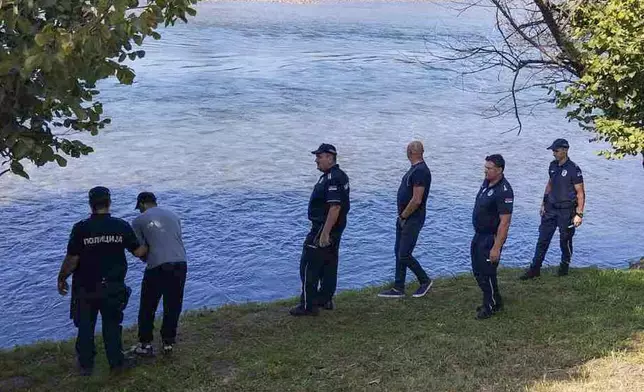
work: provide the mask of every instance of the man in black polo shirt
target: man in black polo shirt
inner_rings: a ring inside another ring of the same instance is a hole
[[[485,157],[485,179],[477,195],[472,218],[475,234],[471,244],[471,256],[473,273],[483,293],[483,304],[477,308],[476,319],[487,319],[502,308],[502,299],[499,292],[497,278],[497,270],[503,246],[507,238],[513,209],[514,196],[512,188],[504,175],[505,161],[499,153]]]
[[[77,358],[81,375],[90,375],[93,369],[95,353],[94,332],[99,310],[102,317],[102,331],[107,359],[112,370],[122,369],[127,366],[122,351],[122,326],[123,312],[128,302],[130,290],[125,284],[125,278],[127,271],[127,263],[124,250],[128,250],[138,257],[143,257],[147,251],[146,247],[140,245],[133,230],[126,221],[110,216],[109,210],[111,202],[110,191],[104,187],[94,187],[89,192],[89,201],[92,211],[91,217],[74,224],[68,244],[66,256],[62,264],[58,277],[58,290],[61,295],[66,295],[69,289],[66,279],[73,272],[72,285],[71,317],[78,330],[76,345]]]
[[[349,196],[350,192],[348,176],[340,168],[336,161],[337,153],[336,148],[329,144],[321,144],[318,149],[312,152],[316,157],[317,169],[323,173],[314,187],[308,206],[308,217],[312,224],[311,229],[305,240],[300,262],[300,274],[302,282],[302,291],[300,304],[289,311],[292,316],[315,315],[319,313],[319,305],[330,310],[334,309],[333,297],[337,284],[337,276],[339,248],[342,233],[346,225],[350,204]]]
[[[420,141],[413,141],[407,147],[407,157],[412,165],[403,177],[397,193],[397,199],[398,215],[396,223],[396,238],[395,247],[396,267],[394,287],[378,294],[379,297],[390,298],[400,298],[405,296],[405,285],[407,267],[415,274],[420,284],[419,288],[414,292],[413,297],[423,297],[430,289],[433,283],[416,258],[412,254],[426,217],[426,204],[431,184],[431,174],[430,170],[424,161],[424,147]]]
[[[564,139],[556,139],[548,149],[553,151],[554,160],[549,165],[549,180],[546,186],[541,207],[541,223],[539,229],[539,235],[532,263],[528,269],[519,279],[526,280],[540,276],[540,270],[554,232],[558,227],[560,235],[561,260],[558,272],[558,276],[564,276],[568,274],[573,249],[572,242],[576,227],[579,227],[582,223],[585,204],[585,194],[582,171],[568,156],[569,143]]]

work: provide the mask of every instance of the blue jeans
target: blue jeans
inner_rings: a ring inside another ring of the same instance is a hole
[[[421,284],[427,283],[430,279],[416,258],[412,254],[417,242],[418,237],[425,221],[425,216],[420,214],[416,216],[412,215],[407,219],[401,228],[399,222],[396,223],[396,240],[394,249],[396,258],[396,267],[394,288],[400,291],[404,291],[406,276],[406,271],[408,267],[415,275]]]

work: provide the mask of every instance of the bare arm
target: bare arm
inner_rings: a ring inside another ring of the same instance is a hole
[[[500,222],[495,238],[494,247],[500,250],[503,246],[508,236],[509,229],[511,221],[511,214],[504,214],[500,216]]]
[[[583,183],[579,183],[574,185],[577,195],[576,193],[577,203],[576,212],[579,213],[583,213],[585,205],[585,190],[584,185]]]
[[[77,255],[73,255],[67,254],[61,266],[58,276],[58,290],[61,295],[66,295],[68,291],[69,287],[66,280],[73,272],[78,266],[80,257]]]
[[[421,205],[425,189],[425,186],[413,186],[413,193],[412,198],[406,207],[400,215],[401,219],[406,219],[414,213],[419,207]]]
[[[148,247],[145,245],[141,245],[132,252],[133,255],[145,261],[145,257],[148,251]]]
[[[341,206],[339,205],[332,205],[329,209],[326,219],[325,224],[323,228],[322,235],[329,236],[332,229],[336,223],[339,217]]]
[[[489,261],[493,264],[497,264],[500,259],[500,253],[503,246],[507,238],[510,224],[511,222],[511,214],[501,214],[500,217],[500,222],[495,238],[494,244],[490,252]]]
[[[545,204],[547,194],[548,196],[552,189],[552,181],[549,179],[546,185],[544,192],[544,201],[543,199],[542,205]]]

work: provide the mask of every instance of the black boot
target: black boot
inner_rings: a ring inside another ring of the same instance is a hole
[[[306,310],[302,305],[299,305],[294,307],[289,310],[290,315],[295,316],[317,316],[319,315],[319,311],[318,307],[314,307],[310,310]]]
[[[529,280],[540,276],[540,269],[531,267],[526,270],[524,274],[520,276],[519,280]]]
[[[569,263],[565,262],[561,262],[557,273],[557,276],[564,276],[568,275],[569,271]]]

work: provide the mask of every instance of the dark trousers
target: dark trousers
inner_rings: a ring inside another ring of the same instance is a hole
[[[113,285],[109,289],[105,287],[97,292],[89,294],[85,293],[77,295],[75,306],[74,323],[78,329],[78,334],[75,347],[80,366],[88,369],[94,367],[94,358],[96,354],[94,338],[98,313],[100,312],[102,320],[102,334],[107,358],[111,369],[123,365],[122,340],[122,330],[123,312],[128,302],[130,290],[123,283]]]
[[[302,291],[300,299],[300,303],[305,309],[310,310],[315,306],[318,306],[330,301],[335,293],[337,285],[337,276],[339,252],[341,233],[330,233],[331,245],[323,248],[318,244],[321,227],[314,227],[307,236],[304,244],[300,262],[300,275],[302,283]]]
[[[138,318],[139,336],[139,342],[146,344],[151,343],[153,339],[154,320],[159,301],[163,297],[163,320],[161,330],[161,336],[164,344],[175,344],[178,322],[182,309],[184,290],[187,272],[187,262],[177,262],[175,263],[166,263],[151,269],[146,269],[143,279],[141,293],[140,306]]]
[[[471,243],[471,257],[473,274],[477,282],[483,293],[483,305],[486,306],[491,310],[496,306],[501,304],[502,299],[498,288],[497,273],[497,268],[498,264],[492,264],[489,260],[490,252],[494,244],[495,234],[488,234],[476,233]]]
[[[531,267],[537,269],[541,268],[544,259],[555,231],[558,227],[560,236],[561,262],[568,264],[570,263],[573,250],[572,239],[575,232],[574,226],[570,228],[575,212],[575,207],[563,208],[556,208],[550,203],[546,203],[545,209],[545,213],[542,217],[539,229],[539,235]]]
[[[405,287],[406,273],[407,267],[413,272],[421,284],[427,283],[430,279],[418,261],[412,254],[417,242],[421,230],[424,224],[425,216],[420,215],[418,216],[412,216],[407,219],[402,228],[398,222],[396,224],[396,240],[394,249],[396,258],[396,267],[394,288],[400,291],[404,291]]]

